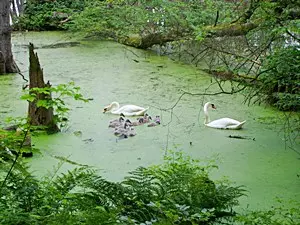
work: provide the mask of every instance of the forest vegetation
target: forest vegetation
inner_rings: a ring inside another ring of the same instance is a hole
[[[109,39],[139,48],[147,49],[155,47],[160,49],[161,54],[165,54],[195,65],[202,61],[207,61],[207,67],[209,72],[219,78],[234,80],[248,87],[247,102],[266,102],[282,110],[299,111],[300,107],[299,85],[300,81],[299,68],[300,62],[299,43],[300,39],[299,34],[300,1],[276,0],[269,1],[255,0],[243,1],[231,0],[166,1],[160,0],[153,1],[129,0],[91,1],[87,0],[65,1],[61,0],[49,1],[28,0],[23,14],[19,17],[14,17],[14,30],[68,30],[86,38]]]
[[[63,30],[79,37],[93,39],[112,40],[138,48],[157,51],[174,59],[198,66],[202,62],[206,63],[205,71],[211,74],[219,84],[222,92],[222,81],[228,81],[231,85],[230,94],[242,92],[247,103],[267,103],[279,109],[297,115],[289,118],[292,122],[288,132],[299,135],[300,127],[300,118],[298,113],[300,109],[300,57],[299,46],[300,2],[295,0],[251,0],[245,1],[231,0],[175,0],[171,1],[157,0],[153,1],[141,0],[26,0],[20,16],[13,15],[13,30],[18,31],[32,31]],[[213,164],[200,165],[200,162],[177,152],[170,152],[164,159],[164,163],[156,166],[137,168],[120,182],[111,182],[105,179],[96,171],[88,167],[74,164],[78,167],[64,174],[58,174],[59,167],[70,161],[64,159],[51,176],[36,179],[29,171],[21,156],[29,150],[25,145],[30,133],[38,132],[24,119],[14,121],[21,129],[21,135],[15,131],[0,130],[0,224],[158,224],[233,224],[256,225],[260,224],[279,225],[295,225],[300,223],[300,203],[292,208],[279,207],[264,211],[247,211],[243,213],[236,211],[239,197],[247,194],[247,187],[235,185],[226,180],[211,180],[210,171],[218,167]],[[39,93],[61,92],[77,100],[85,100],[77,87],[70,88],[62,85],[57,88],[34,89]],[[60,122],[64,121],[67,109],[62,99],[58,98],[50,102],[41,102],[39,106],[59,109],[56,116]],[[26,95],[21,98],[27,101],[34,101],[34,95]]]

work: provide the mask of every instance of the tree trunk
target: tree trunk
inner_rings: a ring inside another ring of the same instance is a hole
[[[11,9],[10,7],[11,11],[11,16],[12,20],[13,18],[18,16],[18,14],[17,11],[18,13],[14,0],[11,2]]]
[[[35,92],[37,98],[33,102],[29,102],[28,115],[29,123],[34,126],[45,126],[47,131],[54,133],[58,132],[59,130],[54,120],[53,108],[37,107],[37,101],[42,100],[51,100],[51,94],[37,93]],[[51,86],[48,80],[46,85],[43,77],[43,71],[40,66],[38,55],[34,51],[34,47],[32,43],[30,43],[29,48],[29,59],[30,63],[29,70],[29,92],[34,92],[31,88],[43,88]]]
[[[11,46],[11,37],[10,16],[10,0],[0,0],[0,74],[10,73],[14,73],[19,72],[19,70],[13,59],[12,51]]]
[[[24,8],[24,0],[11,0],[11,15],[14,17],[19,17],[22,12],[23,12]]]
[[[207,34],[206,36],[209,37],[217,37],[232,36],[230,37],[237,36],[246,35],[247,33],[256,28],[259,26],[259,22],[258,20],[253,23],[249,22],[250,23],[239,23],[227,24],[223,24],[215,26],[207,26],[203,29],[205,30]]]

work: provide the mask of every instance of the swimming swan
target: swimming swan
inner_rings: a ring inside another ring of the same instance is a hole
[[[138,116],[146,114],[144,113],[150,108],[144,108],[139,106],[133,105],[125,105],[121,107],[120,106],[118,102],[112,102],[112,103],[104,108],[103,113],[107,112],[111,112],[113,114],[118,114],[118,115],[122,114],[126,116]]]
[[[236,130],[241,129],[243,125],[246,121],[240,122],[236,120],[229,118],[223,118],[210,122],[210,120],[208,112],[208,108],[210,107],[214,109],[216,109],[215,105],[209,102],[208,102],[204,105],[204,109],[205,119],[204,125],[208,127],[220,129],[229,129]]]

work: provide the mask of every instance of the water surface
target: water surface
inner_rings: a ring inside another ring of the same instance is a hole
[[[278,119],[280,115],[278,111],[262,106],[249,106],[242,104],[244,97],[240,95],[191,96],[186,95],[176,104],[183,90],[194,93],[219,92],[218,85],[211,85],[212,78],[199,69],[158,56],[153,53],[123,46],[117,43],[105,41],[81,41],[80,46],[64,48],[37,48],[37,52],[44,71],[45,81],[50,80],[53,85],[73,81],[82,88],[82,93],[93,100],[88,103],[76,102],[66,98],[71,107],[69,127],[56,135],[34,137],[33,141],[36,147],[41,149],[42,154],[38,154],[28,161],[37,175],[43,175],[59,162],[54,156],[68,157],[72,161],[100,169],[103,176],[115,181],[121,180],[129,171],[141,166],[146,166],[160,163],[167,149],[182,151],[195,158],[206,160],[214,159],[220,168],[211,175],[215,178],[227,177],[238,185],[245,185],[249,192],[247,197],[241,199],[242,206],[254,208],[266,208],[276,203],[276,198],[300,200],[300,181],[297,176],[300,172],[299,155],[293,151],[286,149],[280,127],[273,122],[282,123]],[[117,140],[107,122],[117,116],[102,113],[103,107],[113,101],[117,101],[121,104],[134,104],[150,107],[149,114],[153,116],[158,115],[162,116],[162,125],[155,127],[140,126],[136,128],[137,136],[124,140]],[[38,47],[60,42],[74,40],[61,33],[45,32],[36,33],[15,34],[13,38],[14,55],[24,75],[28,78],[28,52],[24,45],[31,41]],[[9,76],[0,76],[1,95],[0,99],[1,119],[9,115],[18,116],[26,115],[27,104],[18,100],[22,84],[26,83],[19,74]],[[218,109],[210,113],[211,119],[226,117],[247,121],[243,130],[236,131],[218,130],[204,127],[203,104],[208,101],[214,102]],[[231,135],[242,135],[250,138],[245,140],[227,138]],[[72,167],[66,163],[61,168],[62,172]],[[174,107],[173,110],[165,110]]]

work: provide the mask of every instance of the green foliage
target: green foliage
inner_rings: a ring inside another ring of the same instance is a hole
[[[125,4],[114,4],[110,7],[106,2],[96,2],[85,8],[83,12],[73,17],[73,21],[68,26],[71,31],[79,31],[85,35],[89,37],[105,38],[110,38],[117,39],[123,36],[136,33],[138,34],[142,32],[150,32],[150,30],[159,30],[159,26],[151,25],[155,19],[150,11],[143,8],[139,6],[133,6]],[[157,15],[158,18],[161,15]],[[149,27],[147,21],[149,21]]]
[[[300,111],[300,53],[297,47],[293,47],[292,46],[280,50],[269,56],[267,58],[261,71],[267,71],[260,76],[260,80],[262,83],[261,87],[262,93],[267,95],[267,100],[282,110],[289,110]]]
[[[97,171],[84,167],[77,168],[60,175],[56,175],[61,165],[53,173],[38,180],[28,173],[26,167],[16,164],[5,183],[2,175],[0,179],[0,224],[116,224],[224,224],[259,225],[263,224],[278,225],[294,225],[299,224],[299,207],[290,208],[280,207],[265,211],[256,211],[237,214],[232,207],[238,204],[237,200],[245,191],[240,187],[234,187],[224,181],[212,181],[207,174],[215,165],[201,166],[199,162],[183,155],[179,152],[173,152],[170,156],[165,158],[165,162],[160,165],[152,166],[148,168],[140,167],[133,171],[121,182],[110,182],[98,175]],[[1,166],[0,171],[5,172],[5,168]]]
[[[26,1],[24,14],[19,17],[20,18],[15,18],[14,25],[14,29],[31,30],[51,30],[64,29],[62,21],[67,18],[72,16],[75,12],[82,11],[85,5],[85,0],[64,0],[48,1],[40,0],[36,1],[32,0]]]
[[[219,219],[234,216],[231,211],[232,207],[238,204],[237,198],[243,195],[244,190],[240,187],[231,187],[223,182],[217,183],[208,178],[208,172],[212,166],[205,167],[199,166],[199,162],[188,157],[184,157],[182,154],[177,152],[171,157],[165,157],[166,163],[162,165],[148,168],[140,168],[130,173],[130,175],[121,183],[131,190],[132,195],[127,197],[131,204],[127,204],[126,209],[126,216],[139,222],[151,221],[152,220],[159,221],[164,220],[170,223],[184,223],[188,222],[198,224],[204,222],[211,222],[221,220]]]
[[[262,83],[259,87],[258,96],[266,95],[265,96],[264,100],[281,110],[300,111],[300,76],[299,71],[300,67],[299,38],[297,38],[297,33],[299,33],[299,14],[300,6],[298,1],[257,1],[257,8],[254,12],[250,20],[258,24],[257,28],[251,31],[247,36],[252,44],[258,46],[254,49],[263,53],[258,57],[263,63],[256,75]]]
[[[30,102],[36,101],[37,95],[44,94],[53,98],[47,98],[43,100],[38,100],[36,103],[37,107],[43,107],[47,109],[51,108],[54,109],[55,115],[55,123],[59,123],[61,127],[65,126],[67,121],[68,121],[67,116],[68,111],[70,110],[63,99],[64,98],[72,98],[75,100],[79,100],[84,102],[88,102],[88,99],[84,98],[80,91],[80,87],[75,86],[74,82],[71,82],[67,84],[60,84],[54,87],[55,86],[40,88],[32,88],[29,93],[24,94],[20,99],[26,100]]]
[[[239,224],[248,225],[259,225],[263,224],[274,225],[295,225],[300,224],[300,206],[299,202],[294,202],[292,207],[285,207],[283,206],[275,207],[271,210],[246,212],[245,214],[238,215],[235,220],[239,222]]]
[[[196,161],[176,153],[175,157],[167,158],[164,164],[147,168],[140,167],[133,171],[120,183],[109,182],[101,177],[96,172],[85,167],[75,169],[59,176],[55,174],[38,180],[31,176],[20,171],[16,168],[0,191],[3,196],[0,200],[0,224],[138,224],[143,223],[184,224],[188,222],[192,224],[212,224],[217,221],[233,217],[232,207],[237,204],[237,198],[242,195],[243,191],[240,187],[234,187],[222,182],[214,182],[208,178],[208,172],[211,167],[203,167]]]
[[[188,34],[193,36],[193,32],[200,29],[200,27],[214,23],[218,10],[220,13],[219,22],[232,17],[232,4],[219,0],[215,1],[210,0],[199,3],[198,1],[165,1],[161,0],[153,1],[125,1],[121,0],[95,1],[86,1],[82,0],[72,1],[60,1],[28,1],[26,5],[24,14],[14,22],[15,29],[39,30],[68,29],[72,31],[80,32],[89,37],[112,38],[116,39],[129,34],[142,34],[142,35],[162,33],[166,34],[171,33],[173,35],[184,36]],[[67,17],[69,21],[64,21]]]
[[[45,1],[41,0],[37,1],[27,1],[24,14],[19,18],[15,18],[14,26],[18,29],[35,30],[69,29],[73,31],[79,31],[83,33],[87,36],[93,36],[105,38],[111,37],[115,38],[115,35],[138,33],[158,33],[162,32],[167,33],[171,32],[175,35],[186,35],[186,32],[193,36],[193,32],[199,30],[203,26],[215,23],[218,10],[218,23],[231,20],[236,17],[235,8],[235,3],[226,2],[221,0],[207,0],[202,2],[196,1],[165,1],[161,0],[151,1],[135,1],[113,0],[102,1],[80,0],[73,1],[69,0],[65,1],[61,0],[55,1]],[[68,21],[63,20],[68,17]]]
[[[29,135],[25,136],[28,132],[27,132],[29,129],[29,125],[27,124],[27,120],[26,118],[22,118],[16,117],[18,118],[7,118],[6,120],[7,124],[10,124],[9,129],[7,130],[0,129],[0,168],[2,164],[4,167],[8,166],[7,161],[12,162],[18,154],[23,155],[21,154],[31,152],[34,150],[31,146],[31,140]],[[35,150],[36,153],[39,150]]]
[[[141,12],[137,9],[134,13],[129,7],[116,5],[111,9],[107,8],[107,4],[103,2],[96,3],[85,8],[83,12],[73,17],[73,21],[67,27],[72,31],[79,31],[83,33],[87,36],[91,36],[101,38],[114,38],[115,40],[117,34],[126,33],[127,30],[132,30],[133,32],[137,32],[141,26],[139,25]],[[134,25],[131,21],[135,21]]]

